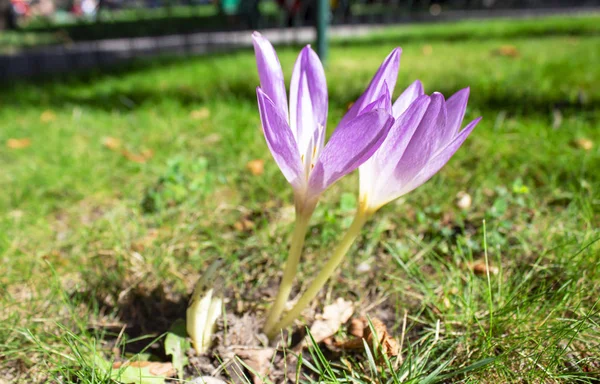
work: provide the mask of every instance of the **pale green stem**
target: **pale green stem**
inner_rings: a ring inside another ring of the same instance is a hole
[[[357,212],[353,221],[350,227],[334,251],[331,257],[323,267],[317,276],[311,283],[294,307],[275,325],[265,332],[270,339],[276,336],[278,332],[291,324],[311,302],[333,274],[341,262],[355,240],[360,234],[362,228],[369,218],[371,213],[361,207]]]
[[[286,263],[283,276],[279,288],[277,296],[269,312],[264,328],[265,333],[269,334],[285,308],[285,304],[288,298],[292,288],[294,278],[297,272],[298,267],[310,218],[312,215],[313,210],[307,210],[296,209],[296,216],[295,227],[293,233],[288,257]]]

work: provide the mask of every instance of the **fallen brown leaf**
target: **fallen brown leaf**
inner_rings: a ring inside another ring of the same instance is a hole
[[[257,160],[253,160],[249,161],[246,165],[246,168],[249,170],[252,175],[257,176],[262,175],[264,171],[264,160],[262,159],[255,159]]]
[[[487,275],[489,269],[489,274],[492,275],[496,275],[500,272],[499,271],[498,267],[490,265],[486,265],[485,261],[481,260],[468,264],[469,268],[477,275],[483,276]]]
[[[221,136],[219,134],[215,133],[214,133],[204,137],[203,142],[205,144],[213,144],[218,142],[221,140]]]
[[[145,150],[139,153],[133,153],[127,150],[124,150],[121,152],[124,157],[131,161],[138,163],[144,163],[146,162],[153,157],[153,151],[151,150]]]
[[[121,146],[121,140],[118,139],[113,137],[104,137],[102,140],[102,144],[107,148],[114,151],[119,149]]]
[[[590,151],[593,148],[594,144],[590,139],[584,138],[581,138],[573,140],[571,144],[576,148],[582,149],[586,151]]]
[[[515,46],[511,45],[504,45],[493,51],[494,54],[507,57],[516,57],[520,56],[520,52],[519,51]]]
[[[40,114],[40,121],[44,123],[47,123],[55,120],[56,118],[56,116],[54,112],[50,110],[46,110]]]
[[[375,333],[373,333],[368,321],[365,317],[352,322],[352,332],[356,335],[360,334],[359,328],[362,322],[362,335],[344,342],[336,343],[336,347],[347,350],[364,349],[364,340],[373,348],[380,346],[383,352],[384,353],[389,356],[396,356],[400,353],[397,341],[388,333],[387,328],[383,322],[377,318],[371,318],[371,324]]]
[[[248,231],[254,228],[255,226],[254,222],[248,219],[242,218],[244,219],[238,220],[240,221],[235,222],[233,226],[235,230],[239,232]]]
[[[113,363],[113,369],[119,369],[123,367],[146,368],[151,375],[168,377],[173,376],[177,373],[173,366],[171,362],[161,362],[139,361],[134,361],[132,362],[125,362],[127,363],[117,362]]]
[[[16,139],[12,138],[7,140],[6,145],[8,148],[13,149],[23,149],[29,147],[31,144],[31,139],[27,138]]]
[[[190,116],[193,119],[198,120],[205,119],[209,117],[210,117],[210,111],[207,107],[203,107],[196,110],[191,111]]]
[[[364,333],[364,318],[353,318],[350,323],[350,324],[348,328],[348,333],[356,337],[362,338]]]
[[[275,349],[270,347],[264,348],[255,347],[257,348],[240,348],[233,351],[242,361],[254,371],[258,374],[253,376],[253,384],[262,384],[263,382],[262,377],[267,376],[269,373],[271,364],[271,360],[275,352]]]
[[[147,235],[131,244],[131,249],[134,251],[139,252],[143,252],[148,246],[152,245],[158,236],[159,232],[155,229],[151,229],[147,234]]]
[[[332,336],[340,329],[341,325],[347,322],[354,312],[354,306],[352,302],[339,298],[333,303],[326,306],[323,310],[323,314],[317,317],[310,329],[310,332],[315,342],[319,343]]]

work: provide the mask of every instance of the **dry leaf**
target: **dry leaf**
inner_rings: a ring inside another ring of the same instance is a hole
[[[255,159],[257,160],[253,160],[249,161],[246,165],[246,167],[250,172],[251,174],[256,176],[261,175],[263,174],[264,170],[264,160],[262,159]]]
[[[486,276],[489,269],[489,274],[492,275],[497,275],[499,271],[498,267],[489,265],[490,264],[486,265],[485,261],[481,260],[480,261],[476,261],[472,263],[468,264],[469,268],[477,275],[484,276]]]
[[[104,137],[102,140],[102,144],[107,148],[114,151],[117,150],[121,147],[121,140],[118,139],[113,137]]]
[[[511,45],[504,45],[499,48],[493,51],[494,54],[507,57],[518,57],[520,54],[518,50],[515,46]]]
[[[461,209],[466,210],[470,208],[472,204],[472,199],[470,195],[466,192],[462,191],[457,193],[456,198],[456,206]]]
[[[191,111],[190,116],[193,119],[198,120],[205,119],[209,117],[210,117],[210,111],[207,107],[202,107],[202,108],[195,110]]]
[[[359,329],[362,323],[362,335],[348,341],[336,344],[337,347],[348,350],[364,349],[363,339],[373,348],[380,346],[383,352],[384,353],[389,356],[396,356],[400,353],[397,341],[388,333],[387,328],[383,322],[377,318],[371,318],[371,324],[376,336],[375,338],[367,319],[363,317],[357,321],[352,323],[352,333],[356,335],[360,333]]]
[[[124,157],[131,161],[138,163],[144,163],[146,162],[153,157],[153,151],[149,150],[145,150],[139,153],[140,154],[133,153],[127,150],[124,150],[121,152]]]
[[[253,377],[253,383],[258,384],[262,384],[263,380],[259,375],[264,377],[268,375],[270,370],[271,360],[275,352],[274,348],[266,347],[268,348],[238,348],[233,351],[241,360],[255,372],[259,374]]]
[[[318,343],[332,336],[340,329],[341,325],[347,322],[354,312],[354,306],[351,301],[347,301],[339,297],[334,303],[325,307],[322,315],[318,316],[317,318],[310,328],[310,332],[316,343]]]
[[[152,230],[149,230],[147,235],[131,244],[131,249],[134,251],[139,252],[143,252],[148,246],[152,245],[158,236],[159,234],[158,230],[154,229],[150,229]]]
[[[422,47],[422,52],[424,56],[428,56],[432,54],[433,52],[432,46],[428,44]]]
[[[168,377],[173,376],[177,373],[173,366],[171,362],[161,362],[139,361],[133,361],[131,362],[125,362],[127,363],[117,362],[113,363],[113,369],[119,369],[123,367],[142,368],[146,368],[151,375]]]
[[[55,120],[56,118],[56,116],[53,111],[49,110],[45,110],[40,116],[40,121],[44,123],[47,123]]]
[[[254,222],[250,221],[252,220],[246,219],[245,218],[238,221],[233,225],[235,230],[239,232],[246,231],[248,231],[254,228],[255,226]]]
[[[16,139],[12,138],[7,140],[6,145],[8,148],[13,149],[23,149],[29,147],[31,144],[31,139],[27,138]]]
[[[586,151],[590,151],[593,147],[594,146],[593,142],[589,139],[585,138],[580,138],[572,141],[572,145],[576,148],[582,149]]]
[[[362,338],[364,333],[364,318],[355,318],[353,319],[352,319],[348,328],[348,333],[356,337]]]
[[[221,136],[219,134],[215,133],[208,135],[205,138],[204,136],[203,143],[206,144],[214,144],[220,141],[221,140]]]

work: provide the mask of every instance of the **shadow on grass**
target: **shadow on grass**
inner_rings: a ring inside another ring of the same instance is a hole
[[[102,289],[92,289],[77,293],[71,298],[83,303],[91,308],[97,307],[99,313],[116,314],[119,323],[109,322],[104,325],[100,323],[94,327],[94,331],[104,333],[104,340],[115,344],[112,348],[117,348],[127,353],[135,354],[143,352],[147,352],[159,358],[166,359],[161,336],[167,332],[176,320],[185,319],[188,302],[185,296],[167,292],[162,284],[150,289],[142,285],[138,285],[128,290],[123,291],[116,300],[108,300],[117,304],[107,303],[106,296],[100,293]],[[123,336],[120,333],[124,326]]]
[[[25,105],[40,105],[46,108],[60,109],[67,107],[79,106],[108,112],[118,110],[129,111],[148,106],[160,104],[167,100],[186,107],[207,103],[217,98],[221,100],[231,100],[232,104],[243,102],[256,104],[255,83],[245,80],[210,84],[206,87],[179,86],[163,89],[142,87],[122,89],[115,88],[96,92],[90,95],[80,95],[63,86],[54,88],[51,81],[47,84],[50,88],[43,96],[38,92],[16,92],[9,90],[0,91],[0,99],[4,107],[21,107]],[[477,84],[473,84],[471,88],[472,97],[469,101],[469,107],[482,112],[487,111],[495,112],[504,111],[510,114],[522,114],[547,116],[557,109],[565,112],[592,113],[600,110],[600,100],[593,95],[587,95],[580,91],[575,92],[575,96],[567,97],[563,94],[543,92],[533,89],[508,87],[495,90],[479,90]],[[360,92],[341,92],[343,90],[332,88],[330,98],[330,106],[342,109],[360,96]],[[450,84],[428,84],[428,89],[435,89],[448,97],[456,91]],[[70,82],[74,85],[80,85],[80,81],[94,78],[86,76]],[[120,73],[118,70],[100,76],[100,78]]]
[[[166,100],[185,106],[205,103],[216,98],[256,104],[255,88],[258,82],[257,76],[235,77],[229,81],[197,80],[187,86],[158,87],[151,80],[140,84],[126,84],[95,90],[83,94],[72,89],[130,74],[142,74],[159,69],[177,68],[183,60],[195,62],[216,62],[219,58],[235,55],[235,51],[213,53],[200,57],[183,58],[179,56],[166,56],[149,59],[141,58],[92,71],[41,77],[12,83],[0,84],[0,103],[5,107],[21,107],[25,105],[40,105],[44,107],[58,109],[66,107],[81,106],[104,111],[124,110],[129,111],[143,106],[160,104]],[[472,96],[468,106],[483,111],[506,111],[511,114],[539,114],[546,115],[556,109],[568,112],[594,112],[600,109],[600,100],[595,94],[587,95],[581,90],[573,89],[568,96],[561,91],[540,91],[535,81],[527,83],[530,74],[517,72],[514,78],[508,78],[503,83],[491,84],[467,73],[454,75],[453,81],[427,84],[427,90],[437,90],[448,97],[457,90],[457,84],[471,84]],[[472,25],[456,26],[445,32],[444,25],[434,26],[429,29],[407,29],[407,32],[385,32],[366,38],[332,42],[332,46],[371,45],[389,42],[432,41],[428,39],[450,41],[485,40],[508,37],[515,38],[600,35],[600,29],[585,22],[581,27],[573,26],[552,28],[545,25],[536,29],[535,24],[526,28],[496,28],[490,32]],[[341,109],[358,98],[361,90],[330,86],[330,105]]]

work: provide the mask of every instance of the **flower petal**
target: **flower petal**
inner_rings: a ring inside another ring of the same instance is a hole
[[[305,186],[306,180],[301,164],[296,142],[293,136],[290,128],[283,116],[280,114],[279,110],[262,89],[257,88],[257,96],[260,115],[264,134],[269,148],[275,160],[288,182],[296,189],[300,189]]]
[[[442,141],[446,143],[451,141],[458,133],[462,125],[462,123],[466,109],[470,91],[470,88],[464,88],[453,95],[448,99],[446,103],[448,114],[447,125],[444,134],[444,138]]]
[[[387,86],[387,82],[384,82],[384,86],[380,90],[379,94],[374,101],[367,105],[359,111],[358,116],[376,109],[383,109],[387,111],[391,114],[392,107],[391,100],[391,95]]]
[[[375,174],[378,169],[376,163],[374,162],[374,158],[380,150],[380,147],[373,155],[360,166],[360,176],[359,181],[360,191],[367,191],[366,187],[372,188],[373,184],[373,180],[376,176]],[[378,99],[365,107],[360,111],[359,116],[377,109],[382,109],[391,114],[391,97],[387,85],[381,88],[381,94]],[[389,137],[389,132],[386,137]],[[384,139],[384,141],[388,139]]]
[[[308,188],[310,195],[315,196],[321,193],[337,180],[354,170],[371,157],[385,139],[394,120],[388,112],[382,109],[377,109],[361,115],[346,124],[337,128],[322,152],[310,176]]]
[[[408,108],[415,99],[420,96],[424,94],[423,85],[418,79],[408,87],[404,91],[393,104],[393,117],[397,118]]]
[[[362,109],[380,96],[382,87],[387,85],[389,94],[393,94],[397,78],[402,50],[398,47],[393,50],[386,58],[378,70],[365,91],[357,100],[348,111],[342,119],[339,125],[340,126],[344,125],[357,116],[358,116]]]
[[[394,177],[398,183],[403,184],[413,179],[413,178],[429,160],[432,156],[439,148],[438,144],[440,133],[444,128],[446,123],[446,111],[444,99],[440,93],[435,93],[430,96],[430,103],[418,127],[412,137],[405,151],[394,172]]]
[[[419,126],[430,103],[430,97],[426,95],[422,95],[412,103],[406,112],[396,119],[388,135],[383,143],[374,155],[368,162],[374,161],[379,174],[385,178],[386,175],[392,175],[393,171],[401,159],[414,134]]]
[[[290,87],[290,126],[297,138],[302,152],[318,126],[326,127],[328,100],[327,86],[323,67],[317,54],[307,45],[300,53],[296,61],[293,72]]]
[[[481,119],[481,116],[470,123],[444,148],[432,157],[425,167],[416,175],[414,179],[407,184],[403,189],[402,194],[405,194],[415,189],[426,182],[438,172],[450,159],[460,147]]]
[[[401,183],[394,179],[394,170],[402,157],[406,148],[419,125],[430,103],[430,98],[426,95],[422,95],[411,104],[406,112],[396,119],[388,135],[383,143],[373,156],[359,167],[360,176],[359,180],[360,184],[360,195],[365,198],[368,203],[371,207],[376,209],[398,197],[395,193],[401,186]]]
[[[252,36],[261,88],[264,92],[273,102],[286,121],[288,120],[288,106],[284,78],[280,63],[272,44],[258,32],[254,32]]]

